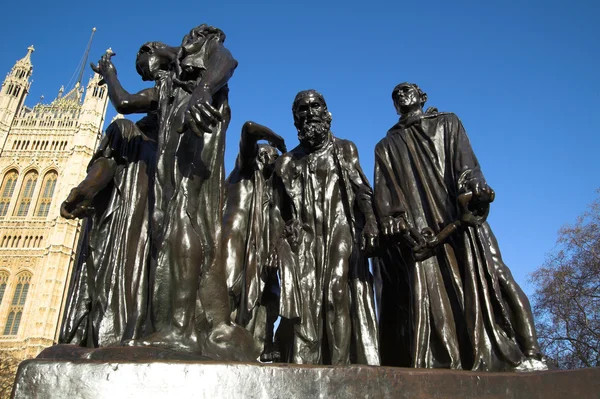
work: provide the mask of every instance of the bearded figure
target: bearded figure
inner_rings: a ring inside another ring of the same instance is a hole
[[[337,365],[355,363],[377,365],[379,361],[372,281],[368,266],[367,255],[375,245],[377,225],[372,206],[372,190],[359,164],[357,150],[352,142],[334,137],[330,130],[331,116],[323,96],[314,90],[297,93],[292,109],[300,144],[277,160],[273,177],[273,203],[271,219],[272,249],[268,265],[278,269],[280,280],[280,306],[279,313],[282,318],[277,339],[283,361],[294,363]]]

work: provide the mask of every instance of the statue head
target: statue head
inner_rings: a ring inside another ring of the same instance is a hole
[[[177,49],[160,42],[147,42],[141,46],[137,54],[136,61],[136,69],[138,73],[144,81],[152,81],[157,79],[159,71],[164,71],[168,70],[177,53]]]
[[[276,160],[278,159],[280,155],[278,150],[274,146],[267,144],[258,144],[257,163],[259,167],[263,172],[266,178],[267,178],[272,174]]]
[[[392,92],[392,98],[398,114],[401,115],[407,114],[412,112],[420,110],[422,111],[423,107],[427,100],[427,94],[421,90],[417,84],[405,82],[397,85]]]
[[[326,142],[329,135],[332,118],[331,114],[328,110],[323,96],[315,90],[311,90],[300,91],[295,98],[292,108],[294,123],[298,131],[298,137],[300,142],[304,145],[310,148],[317,148]]]

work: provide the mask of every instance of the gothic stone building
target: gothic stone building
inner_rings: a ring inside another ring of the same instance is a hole
[[[29,90],[32,71],[31,55],[35,48],[30,47],[25,57],[16,62],[4,81],[0,93],[0,350],[10,351],[20,359],[33,357],[57,340],[81,223],[60,218],[60,206],[72,187],[76,186],[85,176],[87,164],[99,142],[107,108],[107,88],[98,86],[99,76],[94,74],[85,89],[78,83],[66,95],[61,88],[57,98],[49,104],[38,104],[31,108],[24,105]]]

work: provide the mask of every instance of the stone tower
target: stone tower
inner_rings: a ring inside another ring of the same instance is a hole
[[[99,86],[100,76],[93,74],[84,88],[80,81],[66,93],[62,87],[56,98],[48,104],[39,103],[32,107],[24,105],[29,87],[32,70],[31,57],[34,47],[30,47],[26,56],[15,64],[2,86],[0,97],[0,349],[10,351],[20,359],[36,356],[40,351],[56,342],[81,225],[80,221],[62,219],[59,214],[61,202],[66,198],[71,188],[77,185],[85,176],[87,165],[100,140],[108,102],[107,88]]]
[[[31,56],[34,50],[34,46],[29,46],[26,56],[17,61],[11,70],[7,75],[2,85],[0,92],[0,155],[5,143],[6,138],[15,117],[22,107],[28,94],[31,83],[30,78],[33,71],[33,67],[31,61]]]

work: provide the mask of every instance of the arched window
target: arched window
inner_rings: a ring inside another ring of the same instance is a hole
[[[18,174],[16,170],[11,170],[5,174],[2,185],[0,189],[0,216],[5,216],[7,212],[16,184]]]
[[[26,216],[28,212],[34,190],[37,182],[38,176],[37,171],[31,171],[25,176],[18,203],[18,206],[15,210],[15,216]]]
[[[4,271],[0,271],[0,305],[2,302],[2,300],[5,293],[8,279],[9,275],[8,272]]]
[[[27,297],[29,289],[31,278],[32,277],[30,273],[25,272],[17,276],[16,281],[17,282],[9,310],[9,314],[3,331],[3,335],[17,335],[24,307]]]
[[[57,172],[51,171],[46,174],[44,178],[43,183],[38,202],[36,214],[37,217],[47,217],[49,211],[57,181]]]

